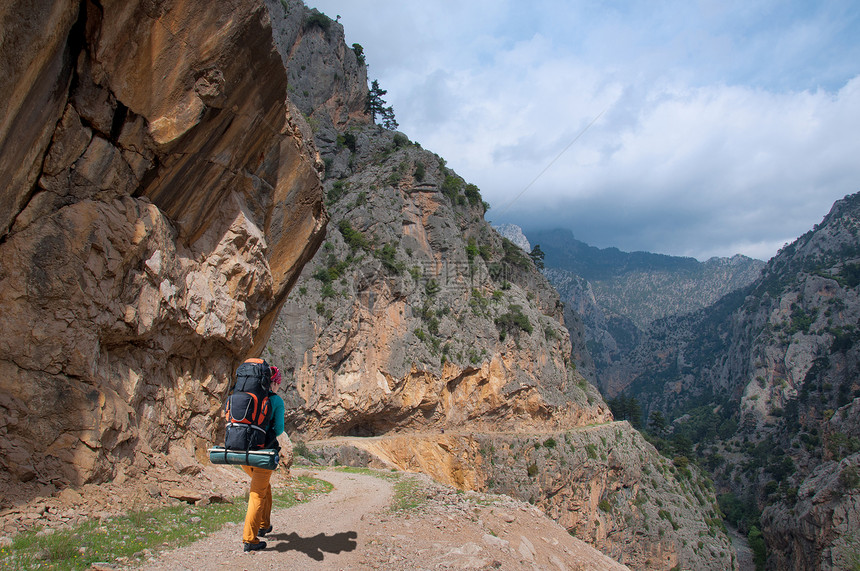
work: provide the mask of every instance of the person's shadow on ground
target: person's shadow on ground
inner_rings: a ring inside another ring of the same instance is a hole
[[[294,532],[287,534],[271,534],[269,538],[280,541],[274,548],[277,552],[298,551],[305,553],[309,557],[318,561],[322,561],[325,553],[337,554],[342,552],[355,550],[357,546],[357,531],[346,531],[329,536],[322,533],[312,537],[304,538]]]

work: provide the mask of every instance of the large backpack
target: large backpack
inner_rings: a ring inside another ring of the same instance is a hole
[[[267,446],[267,430],[271,421],[271,410],[269,396],[271,377],[270,367],[265,360],[253,358],[247,360],[239,366],[236,372],[236,382],[232,392],[228,397],[225,407],[226,427],[225,448],[232,450],[259,450]]]

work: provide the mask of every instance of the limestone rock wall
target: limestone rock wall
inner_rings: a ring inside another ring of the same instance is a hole
[[[698,470],[688,465],[676,465],[663,457],[624,421],[553,432],[431,432],[370,438],[335,438],[310,444],[313,452],[323,463],[398,469],[426,473],[440,482],[462,489],[500,493],[531,503],[574,535],[631,569],[663,570],[680,569],[738,569],[737,558],[716,506],[714,489]]]
[[[273,28],[277,46],[288,73],[290,99],[297,107],[314,125],[318,141],[326,145],[336,143],[328,136],[353,125],[365,125],[371,123],[371,117],[365,113],[367,90],[367,67],[362,56],[357,56],[356,49],[346,46],[344,27],[326,16],[305,6],[301,0],[265,0],[272,16]]]
[[[821,223],[781,250],[765,267],[760,280],[699,312],[655,322],[642,337],[636,349],[625,357],[620,373],[631,382],[626,392],[645,406],[645,419],[650,411],[660,410],[675,417],[670,430],[683,435],[709,415],[712,433],[698,432],[695,453],[709,466],[720,492],[733,494],[751,512],[763,510],[759,523],[750,515],[741,515],[741,526],[760,525],[769,553],[768,568],[838,569],[834,557],[847,549],[860,554],[855,547],[858,512],[855,484],[839,487],[838,476],[854,466],[846,462],[860,451],[860,342],[857,324],[860,319],[860,239],[860,193],[838,200]]]
[[[354,126],[346,132],[354,138],[354,147],[336,146],[324,155],[333,175],[327,181],[333,230],[287,300],[265,354],[284,368],[288,428],[310,438],[347,434],[375,435],[394,431],[468,427],[475,430],[552,429],[604,421],[612,418],[598,393],[575,370],[570,360],[571,344],[556,294],[523,251],[500,237],[483,218],[483,204],[469,202],[464,193],[465,184],[433,154],[407,141],[405,136],[371,126]]]
[[[221,429],[219,409],[236,365],[247,356],[260,353],[283,300],[323,238],[326,221],[319,178],[320,161],[303,118],[288,101],[287,75],[273,39],[268,8],[254,0],[211,3],[194,0],[42,2],[2,7],[0,122],[0,395],[0,455],[2,478],[33,494],[146,469],[165,453],[179,470],[191,470]]]
[[[818,467],[802,484],[797,492],[797,502],[789,509],[782,505],[769,506],[763,511],[762,520],[767,532],[766,537],[771,555],[768,564],[770,568],[792,570],[826,570],[853,569],[860,561],[860,483],[860,454],[854,454],[839,461],[829,461]]]

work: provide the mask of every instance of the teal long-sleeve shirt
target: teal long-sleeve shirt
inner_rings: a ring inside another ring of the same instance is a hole
[[[269,398],[272,411],[272,422],[269,429],[274,433],[274,437],[281,435],[285,429],[284,425],[285,409],[284,402],[280,396],[270,392]]]

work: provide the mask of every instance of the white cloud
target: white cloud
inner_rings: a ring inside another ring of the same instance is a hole
[[[860,190],[860,140],[854,135],[860,127],[860,77],[834,95],[822,91],[778,94],[738,87],[721,87],[662,91],[649,98],[655,105],[642,107],[634,122],[616,126],[618,147],[601,154],[601,140],[613,137],[608,125],[599,126],[580,141],[581,148],[553,167],[537,193],[556,200],[540,210],[533,197],[523,197],[514,211],[534,224],[562,224],[565,220],[580,238],[598,245],[707,257],[738,252],[765,258],[821,220],[836,199]],[[501,189],[505,180],[495,180],[492,184]],[[591,154],[589,163],[577,159]],[[764,248],[769,244],[773,249],[765,255]]]
[[[316,3],[328,14],[342,13],[348,41],[364,45],[371,78],[379,78],[404,133],[447,160],[449,166],[478,187],[493,207],[487,215],[492,221],[567,226],[581,239],[592,244],[700,257],[739,253],[765,258],[821,220],[834,200],[860,189],[860,38],[860,7],[838,0],[819,6],[803,2],[672,2],[658,5],[620,1],[600,3],[545,0],[533,3],[426,1],[421,3],[381,1],[362,3],[327,0]],[[604,110],[599,120],[571,145],[579,133]],[[507,203],[529,187],[509,209]]]

